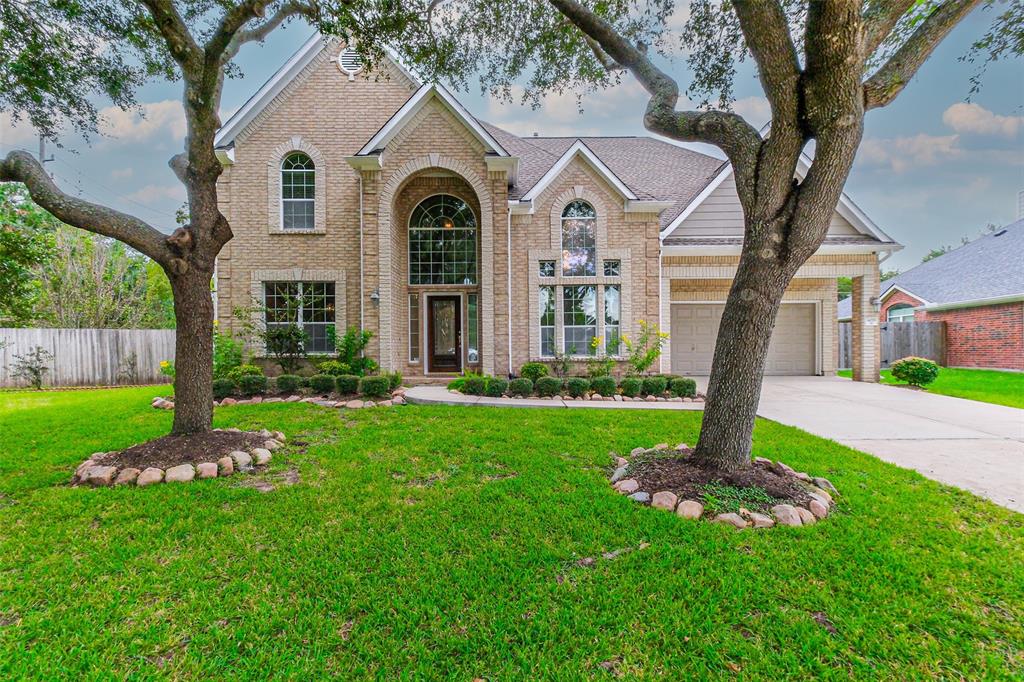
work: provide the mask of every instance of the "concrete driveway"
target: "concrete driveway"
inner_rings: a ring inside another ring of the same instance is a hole
[[[761,416],[834,440],[903,467],[911,468],[935,480],[968,490],[1018,512],[1024,512],[1024,410],[938,395],[891,386],[861,383],[834,377],[768,377],[764,382],[759,410]]]

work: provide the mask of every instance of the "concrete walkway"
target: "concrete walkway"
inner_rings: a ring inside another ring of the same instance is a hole
[[[879,384],[867,384],[834,377],[772,377],[763,384],[759,415],[847,445],[903,467],[912,468],[932,479],[968,490],[1011,509],[1024,513],[1024,410]]]
[[[867,384],[834,377],[771,377],[764,380],[758,415],[844,444],[900,466],[914,469],[937,481],[963,488],[1011,509],[1024,513],[1024,410],[878,384]],[[422,386],[409,389],[406,396],[413,403],[553,408],[701,410],[704,403],[638,402],[602,402],[530,399],[508,400],[451,394],[443,386]],[[698,390],[706,390],[706,378],[698,378]]]

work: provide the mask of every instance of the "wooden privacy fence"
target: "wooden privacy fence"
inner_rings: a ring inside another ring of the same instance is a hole
[[[914,322],[884,322],[880,324],[881,352],[881,368],[887,368],[895,361],[908,356],[916,356],[930,359],[945,366],[946,355],[945,322]],[[839,368],[844,369],[852,368],[852,322],[839,322]]]
[[[174,362],[175,329],[66,329],[44,328],[0,328],[0,387],[20,386],[25,384],[12,376],[16,355],[23,355],[39,345],[54,356],[48,363],[50,370],[44,377],[44,386],[87,386],[165,382],[169,379],[159,373],[159,363],[165,360]]]

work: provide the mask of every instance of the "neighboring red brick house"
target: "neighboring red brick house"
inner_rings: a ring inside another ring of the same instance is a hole
[[[1013,223],[882,283],[879,311],[880,322],[915,321],[941,321],[946,323],[947,366],[1024,370],[1024,219]],[[850,302],[845,300],[839,303],[838,320],[850,320]]]

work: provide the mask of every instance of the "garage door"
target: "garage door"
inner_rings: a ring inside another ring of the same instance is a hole
[[[672,304],[671,345],[672,373],[702,376],[710,373],[717,333],[724,306],[720,304]],[[769,349],[765,370],[765,375],[811,375],[815,373],[815,306],[811,303],[783,304],[779,312]]]

